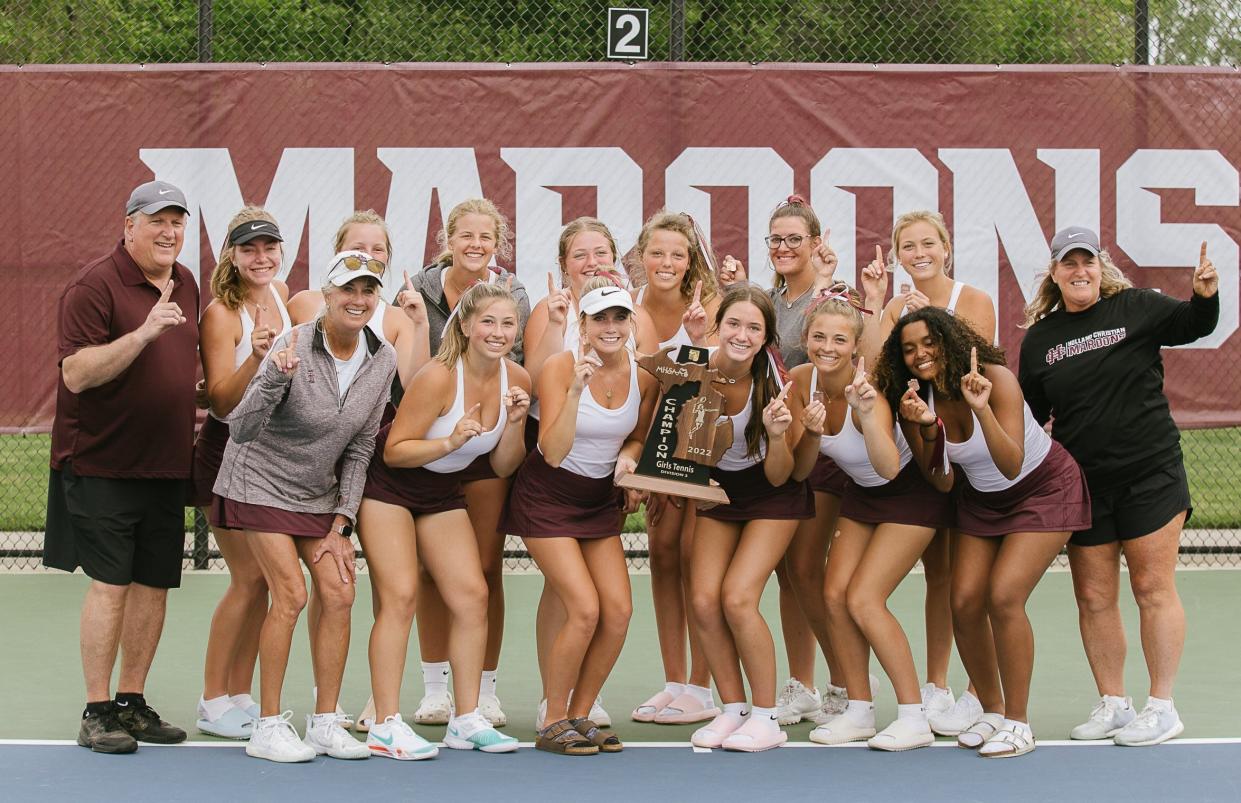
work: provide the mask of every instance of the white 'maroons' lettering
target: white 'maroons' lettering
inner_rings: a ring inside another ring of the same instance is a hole
[[[1046,363],[1051,365],[1065,358],[1077,356],[1083,353],[1109,347],[1123,341],[1127,336],[1126,326],[1112,329],[1098,331],[1053,347],[1046,353]]]

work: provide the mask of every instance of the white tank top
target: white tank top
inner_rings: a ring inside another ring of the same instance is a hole
[[[507,418],[504,402],[508,390],[506,360],[500,359],[500,403],[497,423],[493,428],[471,439],[458,449],[432,462],[426,464],[422,467],[438,473],[451,473],[464,469],[478,456],[489,453],[496,447],[505,429]],[[453,405],[447,414],[438,417],[428,429],[424,439],[429,440],[450,436],[457,423],[465,414],[464,366],[460,357],[455,367],[456,375],[456,393]]]
[[[863,433],[857,429],[853,421],[853,412],[851,408],[846,413],[841,431],[834,435],[821,435],[820,452],[829,457],[861,487],[877,487],[890,482],[875,472],[866,447]],[[894,438],[899,454],[899,470],[903,470],[912,458],[912,453],[900,426],[898,422],[894,426]],[[813,366],[809,398],[813,399],[817,388],[818,371]]]
[[[1051,448],[1051,437],[1035,422],[1028,404],[1023,401],[1023,419],[1024,439],[1023,462],[1018,476],[1011,480],[1005,477],[996,466],[988,447],[977,416],[971,411],[973,428],[970,436],[963,444],[945,440],[946,455],[949,461],[958,466],[974,489],[981,492],[993,492],[1006,490],[1019,482],[1041,465]],[[934,412],[934,390],[931,391],[929,409]]]
[[[254,327],[254,322],[244,303],[239,310],[239,314],[241,326],[241,336],[235,348],[234,357],[234,371],[238,368],[248,359],[252,352],[251,339]],[[288,332],[292,325],[285,305],[274,285],[269,285],[274,303],[280,317],[281,325],[274,335],[277,338]],[[209,415],[221,420],[209,411]]]
[[[577,313],[576,302],[571,300],[569,310],[566,315],[566,322],[563,340],[563,350],[572,352],[576,355],[580,342],[579,314]],[[541,408],[539,402],[536,398],[531,404],[527,416],[535,420],[540,420]],[[637,325],[635,321],[631,326],[631,332],[626,342],[632,358],[636,356],[636,339],[632,327]]]
[[[641,401],[637,375],[638,367],[635,360],[630,359],[630,372],[628,392],[624,405],[616,409],[607,409],[596,402],[589,388],[584,389],[579,401],[573,443],[570,451],[562,461],[561,467],[578,475],[593,478],[612,477],[621,446],[637,425]]]
[[[673,346],[692,345],[692,341],[686,330],[685,330],[683,321],[671,338],[664,340],[659,343],[660,350]],[[638,289],[636,300],[637,305],[641,305],[644,297],[646,287],[645,285]]]
[[[377,336],[381,343],[389,343],[384,333],[384,328],[383,324],[387,306],[386,302],[380,297],[374,312],[366,326]]]
[[[235,347],[235,369],[240,367],[249,357],[252,352],[251,342],[250,342],[254,327],[254,322],[244,303],[239,311],[242,331],[240,339]],[[281,325],[275,332],[276,337],[281,336],[291,328],[291,322],[285,305],[274,285],[268,284],[277,311],[280,317]]]
[[[948,302],[945,309],[949,314],[955,315],[955,308],[959,300],[962,291],[965,285],[962,282],[954,281]]]
[[[751,390],[751,394],[742,410],[735,415],[728,417],[732,424],[733,436],[732,443],[716,464],[719,469],[730,471],[737,471],[749,468],[765,459],[766,447],[765,443],[761,444],[758,456],[747,456],[748,446],[746,440],[745,430],[748,425],[752,413],[753,399]]]

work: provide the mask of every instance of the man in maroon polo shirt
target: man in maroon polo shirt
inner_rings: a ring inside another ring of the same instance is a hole
[[[91,580],[81,613],[80,640],[87,701],[77,742],[98,752],[125,753],[137,750],[137,740],[165,744],[184,741],[186,732],[161,720],[143,697],[144,684],[162,631],[167,589],[179,586],[184,538],[183,504],[191,463],[197,362],[199,291],[194,275],[175,261],[183,245],[188,208],[184,194],[171,184],[154,180],[135,188],[127,204],[123,238],[113,251],[79,269],[60,298],[58,323],[60,374],[52,441],[44,564],[71,572],[79,566]],[[115,700],[109,687],[119,645],[121,668]]]

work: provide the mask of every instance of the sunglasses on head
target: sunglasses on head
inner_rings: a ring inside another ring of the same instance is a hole
[[[364,269],[376,275],[382,275],[386,269],[386,263],[374,258],[350,255],[342,258],[336,263],[337,267],[343,265],[346,270],[352,272],[360,269]]]

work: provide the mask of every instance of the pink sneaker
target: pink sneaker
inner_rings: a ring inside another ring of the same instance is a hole
[[[713,719],[711,723],[696,730],[691,737],[691,745],[698,747],[712,749],[720,748],[726,738],[743,725],[745,720],[733,715],[721,713]]]
[[[752,715],[747,722],[723,740],[722,746],[725,750],[749,752],[759,752],[775,748],[784,744],[789,736],[777,727],[773,729],[766,723]]]
[[[647,723],[655,721],[660,711],[674,701],[673,695],[666,690],[662,690],[634,709],[631,715],[632,720]]]
[[[690,724],[713,719],[721,714],[721,709],[713,705],[709,708],[704,705],[698,697],[686,691],[663,706],[654,717],[653,721],[658,724]]]

